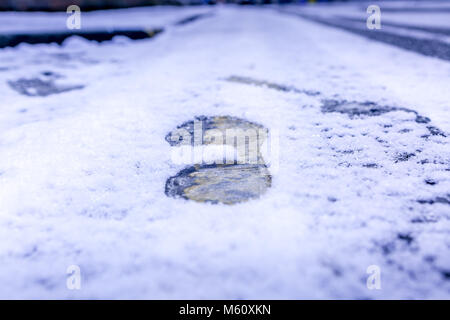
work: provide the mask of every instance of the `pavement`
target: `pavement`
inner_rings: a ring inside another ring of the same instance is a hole
[[[450,298],[450,135],[448,11],[446,2],[406,3],[388,8],[380,30],[365,30],[360,20],[366,15],[364,5],[256,7],[221,6],[192,9],[166,8],[163,16],[149,8],[99,12],[89,23],[99,25],[156,26],[165,30],[151,39],[133,41],[122,36],[100,43],[72,36],[61,44],[24,44],[0,50],[0,93],[2,97],[0,124],[0,298],[90,299],[94,298],[199,299],[377,299]],[[200,117],[234,117],[264,126],[278,137],[280,151],[269,167],[271,184],[259,198],[232,205],[194,202],[188,199],[168,197],[165,193],[166,182],[187,166],[172,162],[172,147],[165,137],[179,126]],[[81,290],[69,290],[67,269],[75,265],[81,272]],[[379,290],[366,285],[374,267],[381,272]],[[51,14],[27,13],[19,19],[32,15],[36,26]],[[207,12],[202,18],[189,20],[189,16]],[[17,31],[23,32],[27,25],[17,22]],[[8,32],[15,33],[14,25],[8,24]],[[53,24],[65,21],[58,15]]]

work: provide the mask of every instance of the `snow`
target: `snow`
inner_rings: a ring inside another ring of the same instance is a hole
[[[73,36],[62,45],[21,45],[0,50],[0,91],[2,98],[0,130],[0,298],[126,298],[169,299],[390,298],[449,298],[450,244],[449,240],[450,214],[448,203],[436,200],[447,197],[450,186],[449,62],[393,47],[279,12],[276,8],[241,8],[231,6],[214,8],[213,16],[179,27],[169,25],[164,33],[148,40],[132,41],[121,38],[99,44]],[[262,198],[233,206],[202,204],[164,196],[165,180],[186,166],[172,162],[172,147],[164,140],[167,133],[198,115],[231,115],[261,124],[279,134],[279,168],[273,172],[272,186]],[[50,79],[56,85],[84,85],[82,89],[46,96],[25,96],[13,90],[7,82],[23,78]],[[397,109],[374,116],[350,116],[339,104],[335,112],[323,111],[324,100],[345,101],[359,109],[367,101]],[[157,21],[159,9],[132,9],[121,24]],[[367,269],[371,265],[381,266],[382,290],[370,290],[366,288]],[[66,289],[67,268],[71,265],[81,266],[82,290]],[[164,21],[177,21],[181,11],[165,7]],[[253,85],[225,80],[234,75],[258,80]],[[262,81],[293,87],[299,90],[285,91],[258,84]],[[438,127],[446,136],[429,134],[428,125]],[[35,13],[36,27],[51,14]],[[415,122],[416,114],[412,110],[432,121],[428,124]],[[320,91],[319,95],[302,94],[302,90]],[[105,21],[117,13],[104,12]],[[0,13],[0,20],[10,17],[10,13]]]

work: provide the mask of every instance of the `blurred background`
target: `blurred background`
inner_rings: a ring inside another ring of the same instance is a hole
[[[70,5],[74,4],[80,6],[83,11],[102,9],[120,8],[138,6],[161,5],[197,5],[223,3],[252,4],[270,4],[291,3],[324,2],[340,2],[335,0],[0,0],[0,10],[33,11],[59,11],[64,10]],[[341,2],[346,0],[340,0]]]

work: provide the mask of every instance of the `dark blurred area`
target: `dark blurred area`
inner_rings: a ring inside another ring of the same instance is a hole
[[[178,0],[0,0],[0,9],[3,10],[30,11],[60,11],[64,10],[71,5],[78,5],[83,10],[90,10],[103,9],[118,8],[149,5],[166,4],[175,4]]]
[[[165,5],[200,5],[222,3],[229,3],[246,4],[250,5],[254,4],[293,3],[316,2],[317,0],[0,0],[0,10],[7,11],[13,10],[16,11],[64,11],[69,5],[77,5],[84,11],[96,10],[103,9],[122,8],[140,6]],[[319,0],[321,2],[329,2],[329,0]]]

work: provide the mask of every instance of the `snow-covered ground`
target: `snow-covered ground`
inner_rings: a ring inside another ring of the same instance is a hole
[[[121,38],[99,44],[73,37],[61,45],[24,45],[0,50],[0,298],[178,298],[271,299],[286,298],[450,298],[450,103],[450,64],[447,60],[426,56],[281,12],[277,8],[235,7],[213,7],[212,15],[179,27],[172,22],[192,13],[175,8],[164,8],[164,19],[150,9],[121,10],[124,24],[131,23],[136,15],[148,16],[148,21],[159,21],[166,31],[153,39],[134,41]],[[280,134],[279,170],[272,172],[272,187],[259,199],[231,206],[204,204],[164,196],[165,181],[184,167],[171,162],[171,147],[165,140],[166,133],[199,115],[227,115],[248,119]],[[31,78],[60,92],[44,96],[17,88]],[[82,290],[68,290],[66,269],[72,264],[81,267]],[[368,290],[366,269],[373,264],[381,268],[381,290]],[[254,79],[253,84],[227,80],[230,76]],[[31,13],[36,21],[47,21],[49,14]],[[0,21],[10,18],[11,13],[0,13]]]

